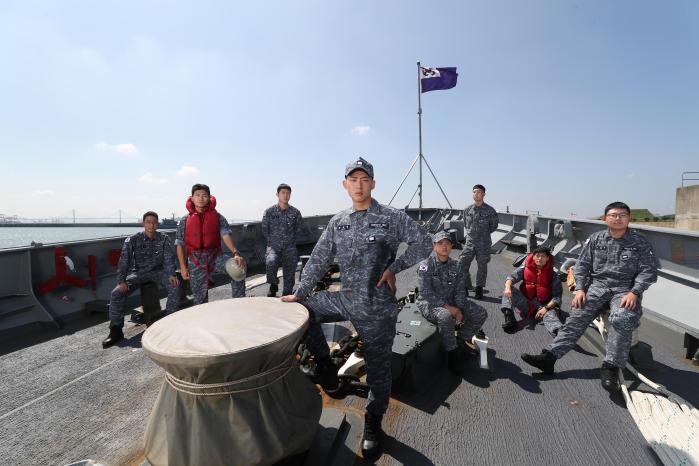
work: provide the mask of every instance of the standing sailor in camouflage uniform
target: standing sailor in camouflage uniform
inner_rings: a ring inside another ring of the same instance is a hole
[[[443,346],[448,355],[448,365],[450,370],[457,375],[461,373],[465,357],[464,346],[463,342],[469,342],[486,320],[487,316],[486,310],[480,306],[468,301],[466,295],[466,285],[462,270],[457,261],[451,258],[452,243],[448,233],[444,231],[440,231],[433,236],[433,251],[431,255],[420,263],[418,269],[418,280],[419,296],[417,302],[418,307],[423,316],[431,322],[436,324],[441,337]],[[455,327],[462,343],[460,348],[455,333]]]
[[[490,260],[491,235],[498,227],[498,215],[494,208],[483,201],[486,190],[482,184],[476,184],[472,189],[474,203],[468,206],[464,210],[465,236],[465,244],[462,252],[458,258],[465,275],[467,288],[471,288],[470,266],[475,256],[477,264],[477,269],[475,295],[475,299],[482,299],[487,276],[487,265]]]
[[[168,295],[166,307],[167,314],[177,311],[179,303],[179,282],[175,274],[175,253],[173,244],[168,236],[157,231],[158,225],[158,214],[149,210],[143,216],[144,231],[126,238],[123,245],[117,268],[117,285],[112,292],[109,308],[110,318],[110,335],[102,342],[103,348],[108,348],[123,338],[124,319],[123,314],[126,299],[128,295],[141,285],[147,282],[153,282],[166,289]]]
[[[296,237],[300,229],[302,217],[300,211],[289,204],[291,193],[291,187],[287,184],[282,183],[277,188],[278,203],[267,209],[264,213],[261,226],[263,234],[267,240],[267,244],[265,258],[267,281],[270,285],[268,296],[276,296],[279,280],[277,276],[277,272],[281,262],[283,270],[283,296],[292,294],[295,280],[295,276],[298,259],[298,252],[296,246]]]
[[[311,320],[306,339],[310,350],[315,356],[322,386],[327,392],[337,388],[337,367],[333,366],[329,358],[329,349],[319,323],[350,320],[363,341],[369,393],[362,447],[364,458],[369,459],[377,457],[380,453],[381,421],[388,404],[392,381],[391,360],[398,305],[395,296],[395,274],[413,265],[430,253],[430,239],[420,226],[403,212],[380,204],[370,196],[375,186],[373,166],[361,157],[347,165],[343,185],[352,200],[353,206],[339,213],[332,218],[315,246],[311,256],[303,270],[300,285],[295,294],[281,298],[286,302],[300,301],[310,310]],[[336,292],[323,291],[309,296],[315,285],[331,266],[333,259],[337,259],[341,271],[342,289]],[[402,256],[396,258],[398,246],[404,241],[409,246]]]
[[[555,361],[565,355],[576,343],[593,320],[610,307],[609,325],[607,329],[606,356],[600,373],[602,386],[611,392],[619,390],[618,369],[624,367],[628,359],[633,331],[639,327],[642,313],[641,297],[644,291],[657,280],[657,263],[651,246],[644,236],[628,228],[630,217],[630,209],[625,203],[615,202],[606,206],[604,219],[609,229],[592,234],[584,246],[574,269],[576,287],[570,315],[554,340],[538,355],[522,354],[522,360],[546,373],[553,373]]]
[[[203,184],[196,184],[191,188],[192,195],[186,200],[186,205],[189,215],[185,216],[178,222],[176,239],[177,255],[180,266],[180,272],[184,280],[190,280],[190,286],[195,304],[208,303],[208,289],[209,275],[215,273],[226,274],[225,263],[232,256],[223,252],[221,246],[222,241],[228,248],[239,267],[245,268],[246,264],[244,259],[235,246],[229,224],[223,216],[216,211],[216,198],[210,195],[210,190],[208,186]],[[231,280],[231,292],[233,298],[245,297],[245,280],[239,281]]]

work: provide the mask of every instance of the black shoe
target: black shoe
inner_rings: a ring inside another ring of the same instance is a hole
[[[457,347],[456,349],[447,352],[448,362],[448,367],[451,372],[456,375],[460,375],[463,373],[466,356],[465,352],[461,349]]]
[[[474,297],[479,300],[483,299],[483,287],[479,286],[476,286],[475,290],[475,294]]]
[[[327,359],[317,361],[315,372],[314,382],[320,385],[326,393],[332,396],[335,393],[339,391],[338,367],[327,358]]]
[[[515,333],[517,326],[517,322],[514,313],[511,309],[507,308],[503,308],[504,320],[502,327],[505,332],[509,334]]]
[[[471,341],[467,341],[457,336],[457,345],[460,351],[462,352],[464,360],[467,360],[479,356],[479,350]]]
[[[110,327],[110,331],[109,335],[102,343],[103,348],[107,348],[112,346],[124,338],[124,336],[121,328],[117,327]]]
[[[541,354],[535,355],[523,353],[520,358],[530,365],[539,369],[544,373],[549,375],[554,373],[554,366],[556,359],[554,355],[548,351],[543,350]]]
[[[271,284],[267,296],[270,297],[276,297],[276,294],[278,290],[278,285],[276,284]]]
[[[362,440],[362,455],[365,461],[372,461],[378,458],[381,454],[381,441],[382,433],[381,428],[382,416],[377,416],[366,412],[365,417],[364,432]]]
[[[620,384],[618,376],[618,367],[615,366],[604,361],[601,368],[600,373],[601,384],[604,389],[612,393],[617,392],[621,389]]]

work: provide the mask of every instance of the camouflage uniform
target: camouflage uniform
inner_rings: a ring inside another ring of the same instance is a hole
[[[555,303],[555,307],[551,309],[544,315],[543,320],[544,327],[550,334],[555,336],[562,326],[560,308],[563,290],[561,282],[554,272],[552,274],[550,286],[551,292],[551,300],[545,303],[540,303],[536,297],[532,300],[537,310],[553,301]],[[521,315],[527,316],[530,304],[528,299],[515,284],[523,280],[524,276],[524,264],[506,278],[506,280],[512,280],[512,298],[502,295],[501,307],[510,309],[514,311],[515,308],[519,309]],[[553,261],[553,256],[548,259]]]
[[[386,269],[397,273],[411,266],[431,252],[431,242],[426,232],[403,212],[380,204],[372,198],[370,207],[365,211],[357,211],[352,208],[343,211],[332,218],[315,246],[311,256],[303,270],[300,285],[295,294],[311,312],[311,322],[307,335],[307,341],[310,349],[316,356],[327,357],[329,349],[319,323],[350,320],[364,342],[367,382],[370,387],[369,402],[366,410],[373,415],[382,415],[386,410],[391,389],[391,359],[398,305],[394,295],[385,283],[377,289],[377,284]],[[328,270],[335,257],[338,261],[341,273],[342,289],[337,292],[322,291],[309,297],[315,285]],[[400,242],[408,242],[408,248],[400,258],[395,257]]]
[[[187,266],[190,276],[189,280],[194,302],[196,304],[200,304],[208,302],[208,275],[215,273],[228,275],[225,269],[225,262],[232,257],[229,253],[224,253],[223,250],[207,249],[192,252],[200,266],[193,261],[189,251],[186,250],[185,237],[185,229],[188,216],[184,216],[178,223],[177,228],[177,234],[175,244],[180,245],[185,248],[187,260]],[[245,297],[245,280],[237,281],[231,280],[231,290],[233,298]],[[230,227],[226,219],[219,213],[219,229],[221,237],[228,235],[232,235]],[[209,272],[206,271],[205,263],[209,263]],[[212,255],[216,255],[215,259],[211,260]]]
[[[167,314],[177,311],[179,303],[178,286],[170,283],[168,279],[176,274],[174,245],[167,235],[156,231],[153,239],[148,238],[144,232],[140,232],[125,239],[117,268],[117,284],[126,283],[128,287],[127,292],[122,292],[117,285],[112,292],[109,306],[110,320],[110,327],[123,328],[124,324],[123,310],[126,298],[129,294],[146,282],[153,282],[167,290],[168,297],[166,307]]]
[[[627,361],[633,331],[639,326],[642,313],[641,295],[657,278],[657,263],[651,246],[645,237],[635,231],[629,229],[620,239],[614,239],[607,230],[592,234],[583,248],[574,269],[576,290],[586,290],[586,300],[580,309],[572,309],[570,315],[554,340],[546,349],[557,358],[562,357],[573,347],[592,321],[609,307],[610,311],[605,362],[617,367],[624,367]],[[636,308],[632,310],[620,307],[621,298],[632,291],[638,296]]]
[[[460,309],[463,315],[463,323],[458,329],[458,337],[468,342],[481,327],[487,318],[487,313],[484,308],[466,299],[466,288],[463,273],[456,260],[450,258],[444,263],[440,262],[433,251],[429,257],[421,262],[418,268],[418,277],[419,297],[417,303],[419,310],[426,319],[436,324],[445,350],[450,351],[457,348],[457,341],[454,333],[455,327],[455,321],[450,312],[442,306],[446,304],[452,305]]]
[[[262,232],[267,240],[267,245],[265,257],[267,280],[268,284],[278,285],[279,280],[276,274],[281,263],[283,270],[284,283],[282,296],[292,294],[295,280],[295,276],[298,259],[298,252],[296,246],[296,237],[300,229],[302,217],[299,210],[290,205],[284,211],[276,204],[265,211],[262,221]]]
[[[480,207],[473,204],[465,208],[464,212],[465,234],[466,237],[464,247],[459,257],[459,263],[464,272],[467,288],[471,288],[470,266],[475,256],[477,264],[476,286],[485,287],[487,275],[487,264],[490,260],[490,249],[492,244],[490,235],[497,229],[498,223],[498,215],[494,208],[484,202]]]

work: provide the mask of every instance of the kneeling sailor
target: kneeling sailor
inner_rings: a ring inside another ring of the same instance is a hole
[[[419,295],[417,304],[423,316],[437,326],[444,348],[447,352],[449,369],[456,374],[461,373],[465,355],[463,342],[469,342],[486,320],[488,314],[484,308],[468,301],[465,276],[457,261],[451,258],[452,243],[448,233],[442,230],[433,236],[433,253],[420,263],[418,269],[418,279]],[[455,327],[462,344],[458,345],[455,333]]]

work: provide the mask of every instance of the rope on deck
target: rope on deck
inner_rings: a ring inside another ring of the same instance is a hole
[[[664,465],[681,466],[699,465],[699,411],[687,401],[658,384],[649,379],[628,363],[625,368],[642,382],[659,394],[643,392],[638,390],[630,391],[625,384],[622,371],[619,371],[622,393],[627,407],[634,421],[644,437]],[[593,323],[605,341],[605,335],[604,323],[601,318],[597,318]]]

